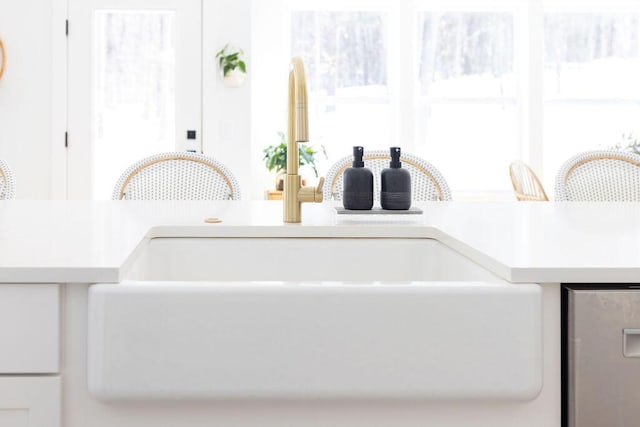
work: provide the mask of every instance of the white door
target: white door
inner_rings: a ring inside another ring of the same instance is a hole
[[[127,166],[148,155],[168,151],[201,150],[202,102],[201,98],[202,30],[201,26],[202,0],[69,0],[68,133],[66,191],[69,199],[109,199],[117,179]]]

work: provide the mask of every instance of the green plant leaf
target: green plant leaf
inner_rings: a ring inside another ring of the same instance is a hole
[[[282,132],[277,132],[280,139],[280,144],[276,145],[271,145],[263,149],[265,165],[269,171],[275,171],[279,173],[286,171],[286,164],[287,150],[286,135]],[[309,145],[303,144],[299,144],[298,148],[299,166],[310,166],[317,178],[318,176],[318,172],[316,162],[317,158],[316,156],[321,152]],[[325,158],[327,157],[325,146],[320,147]]]
[[[242,61],[241,57],[245,52],[241,49],[237,48],[233,48],[232,53],[228,53],[230,46],[228,43],[218,52],[217,52],[215,57],[218,58],[218,64],[219,68],[223,71],[223,75],[226,76],[229,71],[239,68],[242,72],[246,73],[246,65],[244,61]]]

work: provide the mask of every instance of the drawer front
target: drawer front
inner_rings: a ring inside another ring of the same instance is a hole
[[[0,377],[0,426],[5,427],[59,427],[61,423],[60,397],[61,391],[61,385],[60,378],[56,376],[49,376],[45,377]]]
[[[59,371],[59,285],[51,284],[0,284],[0,349],[0,374],[39,373],[55,373]]]

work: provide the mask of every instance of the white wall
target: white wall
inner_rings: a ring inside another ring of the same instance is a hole
[[[270,145],[279,143],[278,132],[286,132],[287,126],[286,108],[287,104],[288,76],[290,58],[281,47],[285,45],[290,29],[286,26],[283,11],[283,0],[256,0],[253,5],[252,42],[253,83],[252,100],[253,118],[252,123],[253,161],[252,166],[253,170],[252,181],[253,198],[259,198],[260,194],[268,187],[274,188],[273,182],[275,175],[267,171],[262,158],[262,150]]]
[[[0,157],[8,162],[15,175],[17,190],[17,197],[23,199],[42,199],[51,197],[51,148],[53,71],[52,13],[54,0],[22,0],[18,1],[0,0],[0,37],[4,41],[7,57],[6,71],[0,83]],[[65,29],[61,25],[60,32]],[[65,141],[60,139],[61,145]]]
[[[243,199],[251,199],[252,156],[251,149],[251,91],[254,74],[252,59],[251,32],[251,10],[252,0],[216,1],[204,0],[203,9],[203,152],[217,159],[231,169],[240,183]],[[248,74],[244,86],[237,88],[224,87],[214,55],[227,43],[242,48],[245,52]]]

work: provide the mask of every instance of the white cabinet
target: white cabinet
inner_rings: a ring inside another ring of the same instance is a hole
[[[0,284],[0,374],[28,374],[55,373],[59,372],[59,285],[51,284]],[[6,425],[0,422],[0,427]]]
[[[59,372],[59,286],[52,284],[0,284],[0,427],[61,427],[60,412],[60,376],[11,376],[15,374],[50,374]]]
[[[0,426],[5,427],[61,427],[60,404],[60,378],[55,376],[47,377],[0,377]]]

